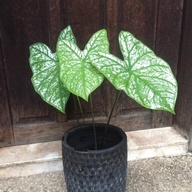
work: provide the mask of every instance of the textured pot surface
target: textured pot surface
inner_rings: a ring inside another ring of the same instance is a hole
[[[107,134],[104,134],[105,130],[105,124],[96,124],[96,131],[98,147],[98,151],[94,149],[95,145],[94,136],[93,125],[84,125],[76,127],[66,132],[63,138],[62,145],[63,161],[65,178],[67,186],[68,192],[125,192],[126,184],[127,157],[127,138],[125,133],[119,128],[113,125],[109,125]],[[103,135],[106,137],[103,140]]]

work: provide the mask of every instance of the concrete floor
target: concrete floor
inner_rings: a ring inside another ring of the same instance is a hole
[[[129,162],[128,171],[127,192],[192,192],[192,155],[190,154],[174,157],[159,157],[147,159],[142,159]],[[62,170],[55,172],[41,174],[29,176],[12,178],[8,178],[0,179],[0,192],[66,192],[65,184]]]
[[[184,138],[172,127],[167,127],[165,128],[153,129],[129,132],[127,133],[128,141],[128,168],[127,191],[132,192],[192,192],[192,155],[187,153],[188,149],[188,141]],[[41,143],[10,147],[4,148],[0,148],[0,192],[67,192],[64,180],[63,171],[61,152],[61,141],[55,141],[53,142]]]
[[[6,178],[22,176],[26,176],[44,173],[54,172],[63,170],[62,161],[62,157],[61,152],[62,150],[61,141],[51,141],[53,142],[39,143],[26,145],[16,146],[4,148],[0,148],[0,179]],[[128,161],[132,161],[142,159],[164,156],[176,156],[185,155],[188,150],[188,140],[180,135],[174,128],[170,127],[164,128],[159,128],[144,130],[137,131],[127,132],[128,144]]]

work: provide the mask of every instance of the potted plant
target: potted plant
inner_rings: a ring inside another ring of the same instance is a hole
[[[30,66],[33,72],[32,81],[35,91],[48,103],[64,113],[66,104],[71,93],[76,96],[81,109],[79,97],[87,101],[90,99],[92,104],[91,93],[100,86],[105,77],[119,92],[115,102],[117,102],[119,96],[122,91],[141,105],[146,108],[157,110],[165,110],[174,114],[174,110],[177,94],[177,82],[168,64],[163,60],[155,55],[154,52],[137,39],[130,33],[122,30],[119,35],[119,44],[124,60],[120,59],[109,52],[109,44],[106,30],[102,29],[93,34],[82,52],[78,47],[70,26],[68,26],[60,33],[56,48],[56,53],[52,53],[50,49],[43,43],[37,43],[30,46]],[[69,192],[82,191],[98,192],[111,191],[124,192],[126,187],[127,149],[127,142],[125,133],[119,128],[109,124],[110,118],[106,124],[95,124],[93,114],[93,123],[88,125],[84,124],[71,129],[65,133],[62,141],[63,161],[65,177],[67,188]]]

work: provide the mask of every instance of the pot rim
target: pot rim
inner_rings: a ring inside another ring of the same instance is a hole
[[[80,125],[73,127],[67,131],[65,133],[63,137],[62,138],[62,144],[65,144],[65,148],[66,147],[71,150],[75,151],[82,154],[88,154],[86,153],[92,154],[96,154],[100,153],[105,152],[105,153],[109,151],[109,152],[116,149],[117,148],[122,145],[123,142],[126,142],[127,144],[127,137],[125,133],[120,127],[110,124],[107,126],[109,126],[113,129],[117,130],[122,137],[121,141],[117,144],[111,147],[103,149],[93,150],[82,151],[78,150],[73,147],[72,147],[68,144],[66,140],[67,140],[67,136],[71,133],[69,132],[73,132],[78,129],[83,128],[81,129],[91,126],[93,126],[93,124],[83,124],[85,125]],[[95,126],[104,126],[107,124],[103,123],[95,123]]]

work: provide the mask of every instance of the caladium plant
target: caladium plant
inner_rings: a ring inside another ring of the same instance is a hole
[[[72,93],[88,101],[88,96],[103,82],[104,76],[90,63],[89,58],[89,54],[92,52],[102,52],[109,53],[109,45],[106,30],[101,30],[97,32],[91,37],[84,50],[82,51],[78,48],[76,44],[76,40],[74,36],[70,26],[68,26],[60,33],[57,44],[57,53],[52,53],[50,49],[46,45],[42,43],[36,43],[30,46],[30,56],[29,61],[31,69],[33,73],[32,79],[32,83],[36,92],[41,96],[44,101],[56,108],[61,112],[65,112],[65,108],[71,92]]]
[[[37,43],[30,46],[30,65],[33,73],[32,82],[36,92],[48,103],[62,112],[65,112],[65,107],[70,94],[71,93],[88,101],[89,96],[95,89],[101,85],[105,77],[113,84],[116,89],[123,91],[131,98],[147,109],[164,110],[174,113],[174,108],[177,96],[177,83],[169,65],[163,60],[155,55],[155,53],[130,33],[122,30],[119,35],[119,41],[120,47],[124,60],[122,60],[112,54],[109,53],[109,44],[106,30],[104,29],[100,30],[93,35],[88,42],[84,50],[80,50],[76,44],[76,40],[70,26],[69,26],[63,30],[59,36],[56,48],[56,53],[52,53],[50,49],[43,43]]]
[[[60,78],[62,82],[70,92],[88,101],[89,96],[96,88],[100,86],[104,79],[104,77],[90,62],[89,55],[92,53],[101,52],[105,53],[109,53],[109,43],[108,43],[106,30],[103,29],[97,32],[91,37],[84,50],[82,52],[75,43],[69,40],[59,39],[57,45],[57,53],[59,58],[60,66]]]
[[[120,49],[123,56],[124,60],[122,60],[109,53],[97,52],[91,53],[90,59],[93,65],[114,85],[116,89],[124,91],[127,95],[133,99],[141,105],[146,108],[158,110],[165,110],[174,113],[174,108],[176,100],[177,94],[177,83],[169,65],[162,59],[156,56],[153,51],[136,38],[130,33],[125,31],[121,31],[119,35],[119,39]]]

